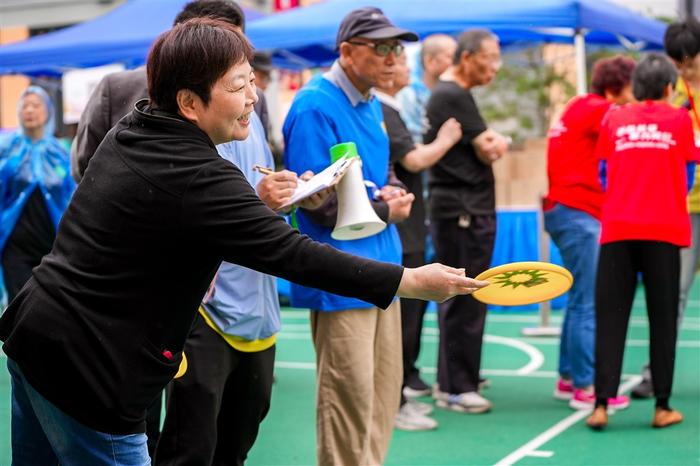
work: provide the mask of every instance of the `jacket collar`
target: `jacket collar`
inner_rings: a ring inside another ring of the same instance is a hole
[[[215,148],[215,146],[207,134],[194,124],[178,114],[169,112],[154,108],[150,104],[149,99],[140,99],[135,105],[132,114],[136,121],[148,125],[153,124],[171,126],[178,129],[178,131],[183,131],[204,140],[210,147]]]

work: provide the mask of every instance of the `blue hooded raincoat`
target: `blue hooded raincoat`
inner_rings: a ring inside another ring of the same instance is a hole
[[[32,94],[38,95],[45,103],[48,117],[44,127],[44,136],[35,142],[26,135],[22,127],[13,133],[0,138],[0,257],[11,234],[21,215],[27,201],[35,189],[40,189],[50,217],[56,228],[75,188],[75,184],[70,176],[69,155],[54,136],[55,118],[53,105],[47,93],[39,86],[30,86],[22,93],[18,106],[18,114],[27,95]],[[7,297],[0,261],[0,309],[5,309]]]

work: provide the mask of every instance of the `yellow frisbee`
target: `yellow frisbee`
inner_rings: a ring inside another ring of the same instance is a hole
[[[490,281],[489,285],[473,293],[474,298],[482,302],[489,304],[510,306],[531,304],[553,299],[568,291],[573,283],[573,277],[567,269],[554,264],[543,262],[515,262],[491,268],[478,275],[475,279]]]

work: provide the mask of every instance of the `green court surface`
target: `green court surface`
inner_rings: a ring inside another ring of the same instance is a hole
[[[434,415],[440,424],[438,430],[427,432],[409,432],[395,431],[386,461],[390,465],[700,465],[700,280],[696,280],[679,337],[672,406],[684,412],[685,420],[682,424],[659,430],[649,427],[654,407],[654,400],[633,400],[630,407],[611,416],[608,428],[601,432],[590,431],[584,424],[586,413],[571,410],[565,402],[554,400],[552,394],[557,374],[558,339],[549,337],[522,337],[521,329],[539,324],[536,313],[491,313],[488,317],[482,367],[484,375],[492,380],[492,386],[482,393],[495,404],[492,412],[477,416],[436,409]],[[278,340],[276,375],[271,411],[261,427],[259,438],[249,457],[248,465],[310,465],[315,463],[314,354],[310,338],[308,311],[283,309],[283,328]],[[628,391],[648,356],[648,328],[641,291],[637,297],[628,335],[621,388]],[[0,369],[0,465],[10,465],[10,396],[9,379],[6,369]],[[437,342],[438,337],[434,313],[427,316],[420,362],[425,380],[434,382]],[[554,312],[553,325],[561,323],[560,312]]]

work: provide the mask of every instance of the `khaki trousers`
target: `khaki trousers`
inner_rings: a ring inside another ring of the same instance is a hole
[[[317,372],[317,463],[322,466],[362,466],[382,464],[388,448],[393,428],[394,418],[399,408],[402,379],[402,353],[400,307],[399,300],[395,300],[385,311],[377,308],[347,310],[331,312],[311,311],[312,336],[316,352]]]

